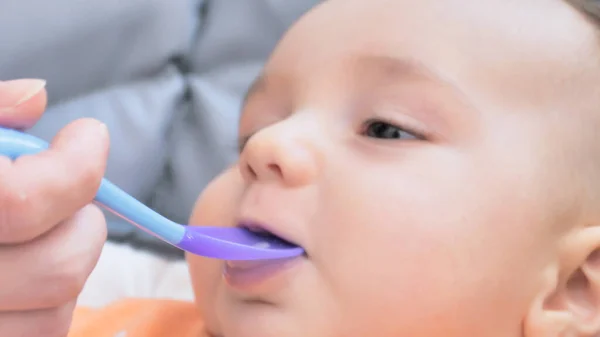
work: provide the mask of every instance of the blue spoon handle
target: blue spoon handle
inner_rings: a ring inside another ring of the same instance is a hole
[[[185,227],[170,220],[160,215],[113,184],[108,180],[104,178],[97,192],[94,203],[113,213],[143,230],[173,245],[177,245],[181,242],[185,235],[186,231]],[[35,154],[48,149],[49,145],[48,143],[34,136],[15,130],[0,127],[0,155],[7,156],[13,160],[23,155]]]
[[[170,220],[157,213],[116,186],[106,179],[103,179],[95,198],[95,204],[100,206],[134,225],[148,233],[157,237],[173,245],[178,245],[183,239],[186,232],[185,227]]]
[[[254,234],[244,228],[205,227],[184,226],[171,221],[152,210],[116,186],[106,179],[102,179],[100,186],[95,197],[94,203],[115,214],[143,230],[174,246],[191,253],[207,257],[231,260],[258,260],[296,257],[303,254],[303,249],[276,238],[267,239],[262,236]],[[36,137],[18,131],[0,127],[0,155],[8,156],[13,160],[23,155],[36,154],[49,148],[48,143]]]

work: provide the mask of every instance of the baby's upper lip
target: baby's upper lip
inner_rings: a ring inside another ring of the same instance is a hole
[[[285,231],[281,226],[276,226],[273,221],[267,221],[260,219],[256,217],[244,217],[237,220],[238,227],[246,228],[251,229],[255,229],[260,231],[264,231],[281,239],[293,245],[297,246],[302,247],[301,243],[294,239],[290,233]]]

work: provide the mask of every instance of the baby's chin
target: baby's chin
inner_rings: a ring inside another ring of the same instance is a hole
[[[244,299],[237,296],[228,288],[223,278],[223,262],[192,255],[187,255],[195,296],[195,302],[201,316],[205,323],[205,331],[206,337],[273,337],[278,336],[295,337],[301,329],[293,324],[293,320],[297,317],[289,312],[288,308],[272,303],[265,302],[259,299]],[[275,330],[279,333],[274,334]]]

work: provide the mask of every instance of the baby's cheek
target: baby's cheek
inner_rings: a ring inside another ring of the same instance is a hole
[[[237,211],[243,184],[239,172],[235,167],[226,171],[211,182],[197,200],[189,222],[193,226],[219,226],[226,227],[235,225],[235,215]],[[219,286],[222,275],[222,260],[211,259],[187,253],[186,258],[188,262],[197,305],[211,332],[219,332],[219,327],[214,308],[219,291]]]
[[[218,294],[219,282],[221,275],[221,262],[217,260],[209,259],[188,254],[187,259],[189,265],[193,288],[195,295],[195,301],[201,315],[205,321],[208,329],[213,333],[218,333],[220,330],[219,323],[216,315],[215,306]]]
[[[196,303],[201,315],[205,319],[207,326],[211,332],[217,332],[219,328],[214,308],[218,291],[218,285],[221,272],[221,261],[187,253],[186,256],[190,272]],[[202,206],[202,204],[210,204],[210,202],[203,202],[207,198],[203,198],[206,193],[199,199],[189,223],[194,226],[201,224],[208,224],[207,220],[213,219],[214,214],[214,210]]]

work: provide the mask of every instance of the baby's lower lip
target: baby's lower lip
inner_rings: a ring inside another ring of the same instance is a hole
[[[261,283],[265,288],[269,288],[265,283],[281,276],[295,266],[303,257],[296,257],[294,258],[272,260],[250,261],[226,261],[223,273],[225,279],[229,286],[239,291],[246,292],[251,292],[261,287]]]

